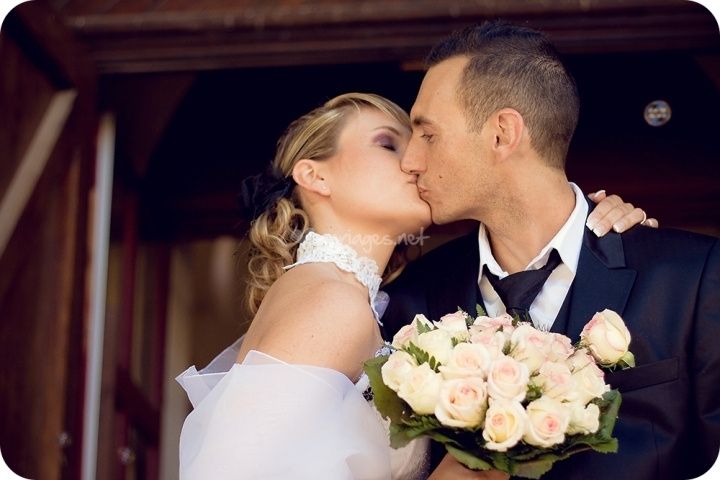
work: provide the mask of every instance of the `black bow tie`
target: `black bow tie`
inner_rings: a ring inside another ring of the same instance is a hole
[[[518,315],[522,321],[530,321],[529,309],[542,288],[545,282],[552,272],[562,261],[557,250],[553,248],[546,264],[539,269],[517,272],[501,279],[489,271],[486,264],[483,268],[483,273],[497,293],[504,304],[509,315]]]

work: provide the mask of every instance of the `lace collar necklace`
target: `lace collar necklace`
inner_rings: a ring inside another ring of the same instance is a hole
[[[381,281],[377,263],[372,259],[359,255],[355,249],[343,243],[335,236],[328,234],[319,234],[310,230],[298,247],[296,257],[296,262],[285,267],[286,270],[299,265],[310,263],[326,262],[335,264],[339,269],[353,274],[358,281],[368,289],[370,304],[376,321],[382,326],[376,304],[376,299]]]

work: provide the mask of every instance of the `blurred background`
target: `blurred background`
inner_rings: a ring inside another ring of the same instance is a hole
[[[544,30],[555,43],[577,81],[581,96],[581,119],[568,158],[568,176],[587,192],[604,188],[645,209],[664,226],[720,235],[720,122],[720,39],[717,22],[705,8],[692,2],[672,0],[487,0],[483,1],[371,0],[37,0],[17,6],[3,22],[0,44],[0,451],[15,472],[32,479],[177,479],[177,444],[180,427],[191,406],[173,378],[193,363],[200,367],[244,332],[248,320],[242,302],[245,249],[242,239],[246,222],[237,211],[235,199],[242,178],[260,171],[273,156],[275,141],[290,121],[340,92],[375,91],[410,109],[423,75],[423,58],[433,44],[456,28],[498,17]],[[432,229],[419,254],[473,227],[466,223]]]

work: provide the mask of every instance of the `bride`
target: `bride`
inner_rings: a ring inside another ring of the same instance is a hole
[[[270,172],[245,182],[242,195],[253,221],[248,235],[253,247],[249,263],[250,280],[247,297],[254,319],[246,335],[199,373],[193,366],[176,378],[186,390],[195,409],[186,418],[180,438],[180,479],[420,479],[429,476],[427,439],[418,439],[399,451],[390,448],[385,424],[367,399],[367,379],[362,372],[363,362],[377,354],[384,345],[379,326],[387,297],[378,291],[383,277],[391,277],[401,265],[395,247],[402,235],[419,232],[431,222],[429,206],[418,196],[415,175],[401,172],[400,161],[412,131],[406,113],[391,101],[372,94],[351,93],[339,96],[293,122],[280,140]],[[469,471],[447,455],[429,478],[507,478],[506,474]]]

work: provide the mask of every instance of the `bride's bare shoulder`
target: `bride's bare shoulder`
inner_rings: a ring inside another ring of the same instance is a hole
[[[281,276],[268,292],[254,322],[260,322],[263,333],[258,342],[257,349],[288,362],[323,366],[341,371],[351,378],[357,376],[363,360],[371,356],[377,339],[376,326],[368,300],[367,290],[327,268],[317,264],[309,264],[296,267]]]

